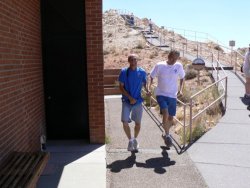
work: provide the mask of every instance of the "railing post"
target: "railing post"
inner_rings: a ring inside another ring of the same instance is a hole
[[[200,42],[200,56],[202,56],[202,46]]]
[[[185,43],[186,43],[185,53],[187,53],[187,47],[188,45],[187,38]]]
[[[219,61],[217,61],[216,69],[217,71],[216,70],[217,74],[217,82],[219,79]]]
[[[219,50],[218,48],[218,54],[217,59],[219,62],[220,57],[219,59]]]
[[[226,77],[225,84],[225,111],[227,107],[227,87],[228,81],[228,77]]]
[[[193,107],[192,102],[193,104],[192,99],[191,97],[190,102],[190,120],[189,125],[190,125],[189,129],[190,133],[190,138],[189,143],[193,142],[192,141],[192,105]]]
[[[183,125],[184,123],[183,134],[184,141],[183,145],[185,148],[186,143],[186,103],[184,106],[184,118]]]
[[[198,57],[198,50],[199,52],[198,42],[196,40],[197,46],[197,59]]]
[[[236,72],[237,64],[237,53],[235,53],[236,55],[235,55],[236,57],[234,65],[235,74]]]

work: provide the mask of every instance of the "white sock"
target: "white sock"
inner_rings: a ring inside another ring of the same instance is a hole
[[[128,141],[133,142],[134,138],[132,138]]]

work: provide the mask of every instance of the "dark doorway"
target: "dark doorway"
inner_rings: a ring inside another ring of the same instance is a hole
[[[46,111],[46,130],[48,139],[89,139],[88,112],[87,76],[86,45],[85,18],[85,5],[83,0],[76,0],[72,1],[66,0],[41,0],[42,33],[43,65],[44,69],[45,99]]]

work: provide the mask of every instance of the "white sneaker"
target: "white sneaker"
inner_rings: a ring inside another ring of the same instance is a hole
[[[136,139],[135,140],[134,138],[133,143],[134,150],[138,150],[139,146],[139,145]]]
[[[134,150],[133,141],[129,141],[127,150],[129,151],[133,151]]]

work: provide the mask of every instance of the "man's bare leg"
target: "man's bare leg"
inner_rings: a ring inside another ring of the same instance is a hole
[[[173,123],[173,117],[171,116],[169,116],[167,109],[163,109],[165,110],[162,110],[163,116],[163,127],[165,131],[165,135],[163,135],[163,139],[164,139],[166,145],[169,147],[172,145],[172,140],[170,136],[169,135],[169,131]]]
[[[134,132],[134,139],[135,137],[136,139],[139,134],[141,126],[141,124],[137,123],[135,123]]]
[[[126,135],[129,140],[131,139],[131,131],[128,123],[127,122],[123,122],[123,128]]]

